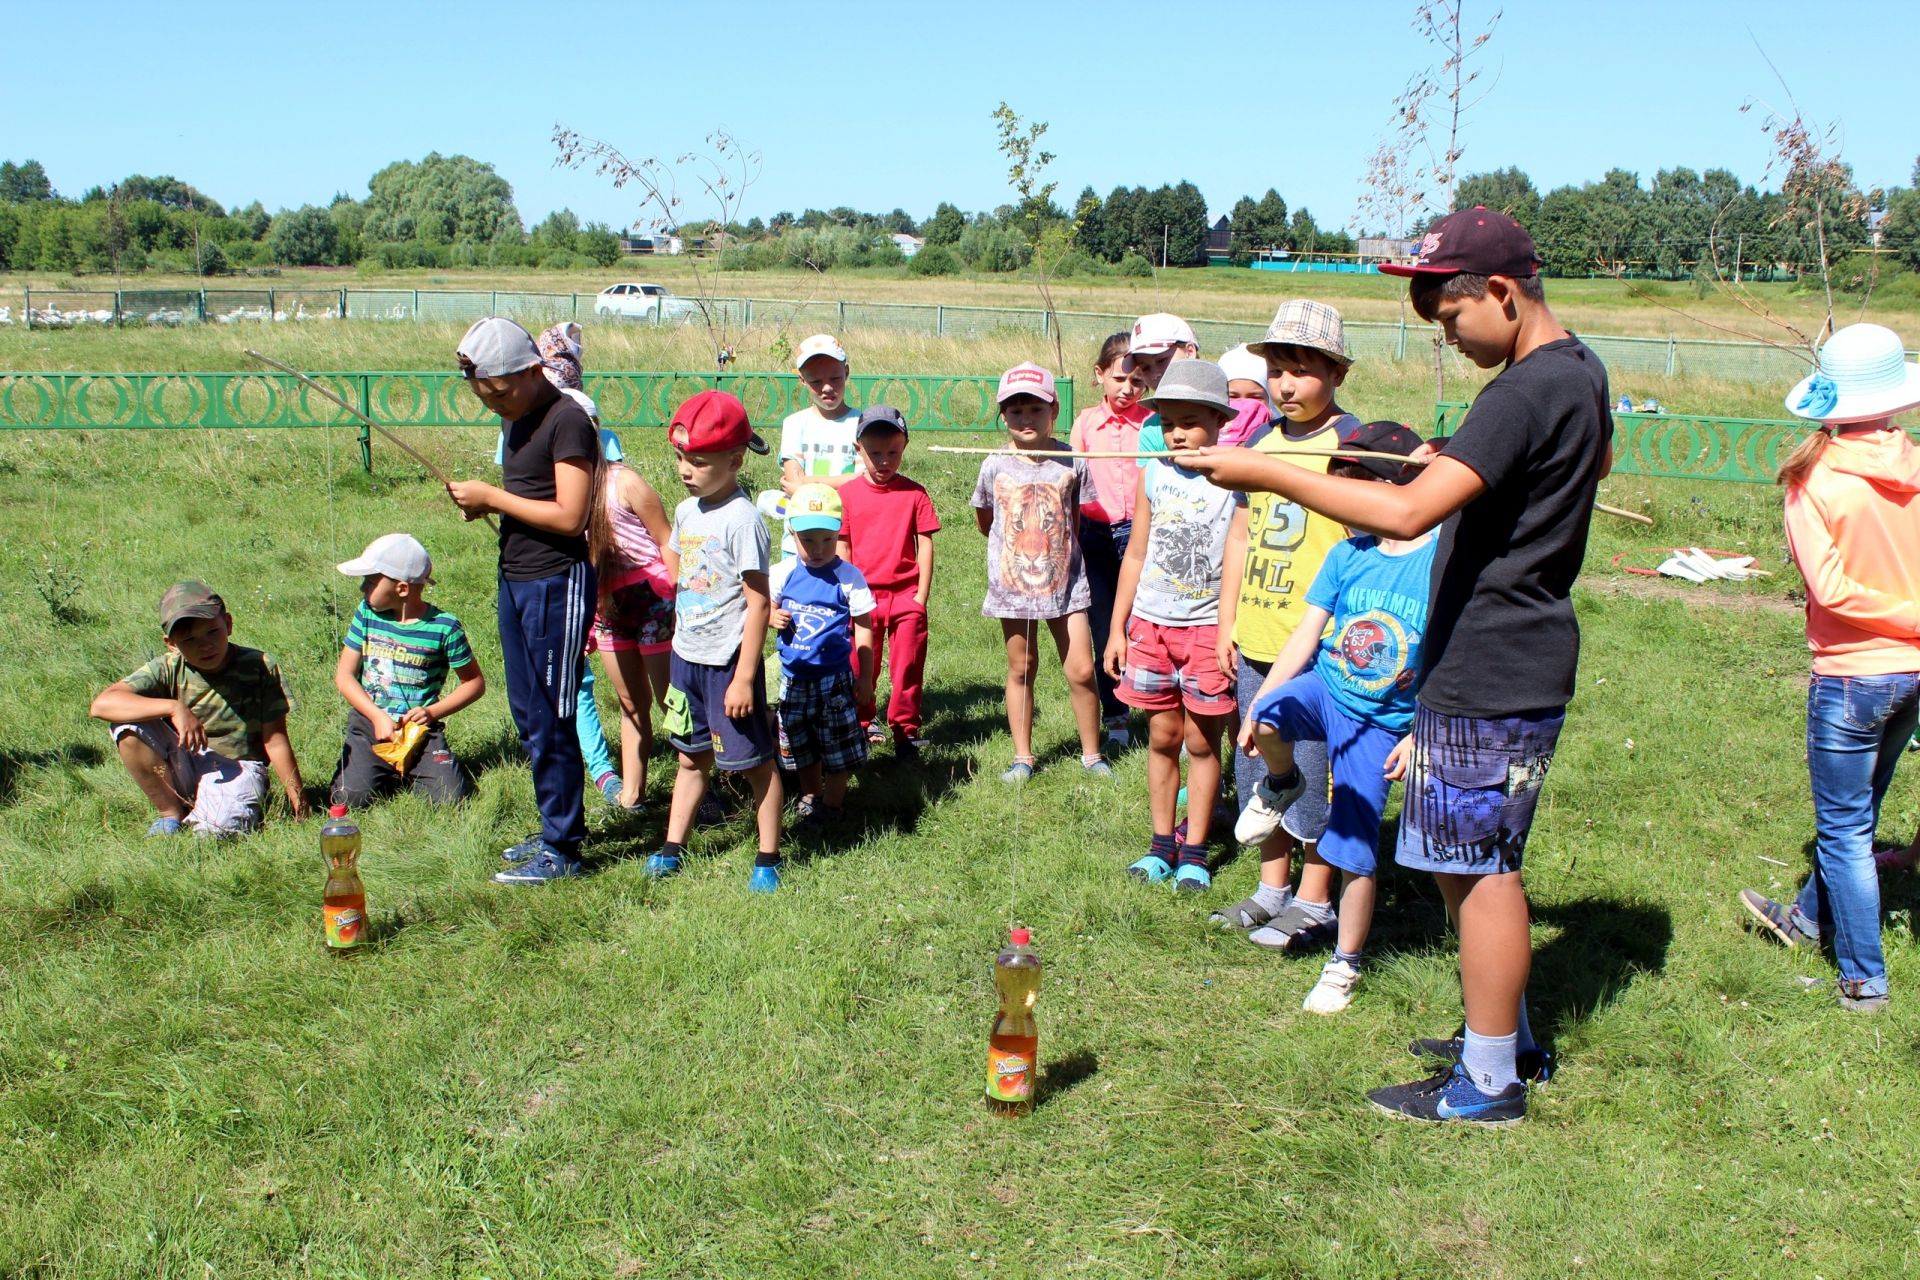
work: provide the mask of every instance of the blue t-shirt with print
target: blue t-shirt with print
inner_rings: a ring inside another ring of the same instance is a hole
[[[872,593],[858,569],[839,557],[820,567],[810,566],[796,556],[777,563],[769,576],[769,594],[774,608],[791,613],[791,624],[777,636],[777,651],[789,679],[809,679],[849,670],[853,644],[851,619],[870,615],[875,607]]]
[[[1421,547],[1398,555],[1385,552],[1375,536],[1356,536],[1334,546],[1305,598],[1309,605],[1329,611],[1333,623],[1321,642],[1313,667],[1338,704],[1354,719],[1402,733],[1412,726],[1420,668],[1420,654],[1428,621],[1431,574],[1438,539],[1430,536]]]

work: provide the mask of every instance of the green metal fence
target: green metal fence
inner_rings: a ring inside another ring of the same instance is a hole
[[[534,328],[559,320],[699,325],[702,310],[731,329],[781,325],[802,331],[868,329],[961,339],[1009,331],[1049,337],[1056,321],[1067,340],[1096,341],[1133,323],[1131,315],[948,305],[941,304],[727,298],[658,300],[646,314],[629,317],[599,316],[597,294],[470,290],[216,288],[204,290],[24,291],[19,323],[36,328],[65,328],[89,325],[166,325],[271,321],[375,320],[463,323],[491,314],[511,315]],[[1581,335],[1602,358],[1615,379],[1696,376],[1732,381],[1791,382],[1806,373],[1806,359],[1792,351],[1761,343],[1660,337],[1646,338]],[[1345,329],[1356,358],[1381,361],[1428,360],[1431,352],[1432,327],[1403,320],[1391,323],[1351,321]],[[1203,352],[1215,352],[1259,336],[1265,329],[1259,321],[1191,320]],[[11,306],[0,306],[0,325],[14,323]]]
[[[358,424],[351,415],[288,375],[269,372],[144,373],[0,373],[0,430],[299,428]],[[720,375],[676,372],[588,374],[584,384],[608,427],[659,427],[669,422],[674,407],[697,391],[718,387],[741,397],[753,421],[768,428],[811,402],[796,374],[746,373]],[[315,372],[313,379],[387,427],[482,426],[496,421],[468,390],[464,379],[452,372]],[[912,429],[922,431],[990,431],[997,428],[996,378],[987,375],[854,375],[848,379],[847,401],[856,407],[883,402],[900,409]],[[1075,408],[1072,379],[1058,380],[1062,424],[1070,420]],[[370,440],[362,430],[363,459],[371,465]]]
[[[1695,480],[1772,484],[1781,459],[1809,433],[1810,423],[1678,414],[1614,413],[1614,473]],[[1448,435],[1457,429],[1469,406],[1464,403],[1448,402],[1435,405],[1434,435]]]

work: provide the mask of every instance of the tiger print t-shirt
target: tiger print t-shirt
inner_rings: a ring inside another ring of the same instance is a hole
[[[1049,460],[1040,450],[990,454],[984,461],[971,501],[974,508],[993,511],[987,551],[987,586],[982,615],[1002,619],[1053,619],[1089,609],[1092,600],[1077,534],[1078,506],[1093,492],[1090,472],[1084,459]],[[1066,443],[1050,441],[1049,451],[1069,451]]]

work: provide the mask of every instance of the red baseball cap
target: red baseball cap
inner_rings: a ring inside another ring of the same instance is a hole
[[[1537,275],[1541,263],[1530,235],[1514,218],[1481,205],[1444,216],[1423,237],[1413,264],[1381,263],[1380,272],[1400,277],[1451,275],[1465,273],[1526,278]]]
[[[708,390],[696,394],[683,403],[673,416],[669,429],[670,444],[685,453],[718,453],[744,447],[762,454],[767,453],[767,446],[750,426],[746,409],[736,396],[717,390]]]

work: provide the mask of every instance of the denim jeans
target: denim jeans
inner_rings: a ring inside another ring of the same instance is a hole
[[[1793,906],[1803,929],[1829,940],[1838,966],[1842,993],[1855,998],[1887,994],[1887,978],[1881,942],[1879,883],[1871,852],[1881,804],[1897,764],[1920,715],[1920,673],[1860,677],[1812,676],[1807,705],[1807,751],[1816,823],[1816,866]]]
[[[1104,653],[1110,637],[1111,617],[1115,602],[1120,567],[1131,533],[1131,520],[1106,523],[1089,518],[1083,520],[1081,528],[1082,557],[1089,584],[1091,600],[1089,620],[1093,635],[1096,686],[1103,718],[1124,717],[1130,709],[1116,695],[1116,682],[1105,672]]]

